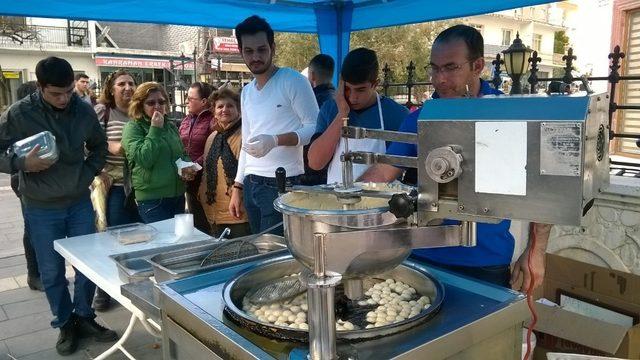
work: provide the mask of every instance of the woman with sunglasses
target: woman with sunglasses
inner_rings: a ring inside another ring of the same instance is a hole
[[[94,180],[94,188],[92,194],[92,201],[97,201],[98,197],[105,200],[93,203],[97,218],[104,220],[97,223],[97,231],[104,231],[104,226],[114,226],[138,222],[139,218],[135,204],[126,204],[126,194],[124,180],[124,171],[125,161],[123,149],[121,145],[122,132],[125,125],[129,121],[128,112],[129,105],[136,87],[133,76],[124,69],[120,69],[108,75],[105,81],[98,104],[94,108],[98,116],[99,121],[106,133],[108,142],[108,151],[106,163],[101,173],[98,177],[102,184]],[[110,306],[110,296],[100,288],[96,288],[96,294],[92,305],[96,311],[106,311]]]
[[[131,179],[140,217],[146,224],[171,218],[176,214],[184,212],[184,197],[185,187],[183,181],[189,181],[193,179],[195,171],[189,168],[182,169],[182,175],[178,175],[178,170],[175,162],[179,159],[190,161],[185,152],[176,126],[165,116],[168,110],[168,95],[162,86],[155,82],[147,82],[140,85],[134,93],[129,108],[129,117],[133,120],[126,124],[123,133],[122,141],[131,174]]]

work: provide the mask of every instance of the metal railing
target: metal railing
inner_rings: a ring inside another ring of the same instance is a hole
[[[0,27],[0,47],[29,47],[38,48],[45,47],[49,48],[72,47],[90,47],[88,32],[88,28],[78,27],[61,27],[33,25],[17,25],[19,26]]]
[[[609,85],[609,128],[610,140],[619,139],[636,139],[636,144],[640,149],[640,133],[629,133],[617,132],[612,126],[615,110],[640,110],[640,104],[617,104],[616,99],[616,87],[622,81],[640,80],[640,75],[627,75],[623,76],[619,74],[620,62],[625,56],[619,46],[615,46],[613,52],[608,55],[610,62],[610,71],[608,76],[573,76],[574,69],[573,62],[576,58],[571,47],[566,54],[562,55],[562,59],[564,73],[562,77],[550,77],[544,78],[538,77],[538,65],[542,61],[535,50],[528,61],[531,65],[530,74],[527,81],[529,93],[537,93],[541,83],[560,82],[569,86],[575,83],[585,86],[589,86],[589,82],[596,81],[607,81]],[[433,92],[432,82],[422,81],[415,81],[415,66],[412,60],[406,68],[407,72],[406,82],[392,82],[391,70],[386,62],[383,68],[383,80],[380,87],[384,95],[392,98],[410,108],[422,105],[421,91]],[[615,175],[629,175],[640,177],[640,163],[610,160],[611,173]],[[496,89],[502,85],[502,66],[504,62],[498,53],[492,62],[493,74],[492,79],[487,79]],[[553,55],[556,60],[561,55]]]

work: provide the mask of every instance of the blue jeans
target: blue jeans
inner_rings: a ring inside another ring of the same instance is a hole
[[[250,174],[246,176],[243,182],[243,200],[252,232],[255,234],[267,229],[283,221],[282,214],[276,210],[273,205],[274,200],[279,196],[275,178],[264,177]],[[287,185],[296,185],[300,183],[300,176],[287,177]],[[284,228],[280,227],[269,232],[273,234],[282,235]]]
[[[107,199],[107,222],[108,226],[113,226],[134,223],[140,221],[137,209],[128,209],[125,205],[125,195],[123,186],[111,186]]]
[[[24,207],[25,217],[28,223],[31,241],[35,251],[41,279],[54,318],[51,324],[54,328],[63,326],[69,319],[74,311],[79,317],[94,318],[95,314],[91,306],[95,289],[95,285],[81,273],[75,270],[73,303],[67,287],[68,283],[65,276],[65,259],[53,249],[53,240],[95,233],[94,213],[91,202],[88,197],[71,206],[61,209],[50,209],[30,207]]]
[[[177,197],[156,199],[152,200],[137,201],[138,208],[138,212],[142,221],[146,224],[173,218],[177,214],[184,213],[185,205],[185,198],[183,194]]]

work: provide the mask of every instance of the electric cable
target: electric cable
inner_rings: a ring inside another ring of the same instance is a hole
[[[529,360],[531,355],[531,336],[534,328],[537,322],[537,314],[535,310],[532,295],[533,290],[533,286],[535,282],[535,276],[532,270],[532,264],[531,264],[533,249],[535,249],[536,239],[535,226],[532,222],[531,227],[531,241],[527,258],[527,266],[529,271],[530,277],[530,281],[526,290],[527,305],[531,314],[532,318],[527,331],[526,339],[527,345],[525,354],[523,358],[525,360]]]

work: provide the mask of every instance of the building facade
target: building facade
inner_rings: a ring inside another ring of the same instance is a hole
[[[541,59],[538,76],[542,78],[552,76],[554,69],[559,69],[563,66],[562,59],[562,53],[555,53],[554,48],[555,33],[562,31],[566,33],[570,32],[571,19],[578,6],[573,4],[553,3],[549,4],[529,7],[519,8],[465,18],[464,22],[476,28],[482,33],[485,43],[485,57],[488,69],[491,65],[491,61],[495,59],[496,55],[509,47],[518,34],[523,43],[533,50],[537,51]],[[509,78],[503,73],[504,80]]]
[[[38,61],[48,56],[57,56],[67,59],[77,73],[85,73],[97,84],[97,91],[108,74],[116,69],[125,68],[133,75],[137,83],[155,81],[163,84],[173,98],[174,111],[184,112],[186,97],[185,92],[188,85],[197,80],[208,81],[212,83],[228,81],[242,83],[250,80],[249,72],[235,48],[214,49],[214,41],[218,38],[232,38],[232,31],[190,26],[66,20],[22,17],[0,17],[0,111],[17,100],[16,89],[24,82],[35,80],[35,67]]]

